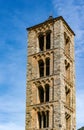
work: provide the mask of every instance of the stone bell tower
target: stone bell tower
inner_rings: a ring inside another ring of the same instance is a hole
[[[27,78],[26,99],[26,130],[76,130],[76,115],[75,86],[75,77],[74,56],[74,33],[72,30],[63,18],[62,16],[55,18],[51,17],[50,15],[49,19],[37,25],[27,28],[28,34],[28,55],[27,74]]]

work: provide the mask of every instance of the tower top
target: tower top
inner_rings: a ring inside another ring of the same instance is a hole
[[[68,24],[64,19],[62,16],[61,16],[54,18],[53,18],[52,14],[51,16],[49,16],[47,20],[43,22],[33,26],[26,28],[27,30],[28,31],[32,29],[34,29],[48,23],[50,23],[60,20],[64,21],[63,22],[68,28],[72,33],[74,36],[75,34],[73,30],[72,30]]]
[[[62,16],[55,18],[53,18],[51,14],[44,22],[26,29],[29,31],[28,36],[28,49],[27,76],[27,81],[26,86],[27,84],[26,91],[27,89],[26,96],[26,130],[76,130],[76,112],[75,89],[75,68],[74,64],[75,60],[74,53],[74,33],[66,22],[63,18]]]
[[[53,18],[53,16],[51,14],[48,18],[48,20],[54,19]]]

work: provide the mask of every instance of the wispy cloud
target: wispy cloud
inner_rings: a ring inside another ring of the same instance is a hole
[[[3,1],[0,1],[0,44],[0,89],[0,129],[3,130],[10,130],[8,129],[17,130],[24,130],[25,128],[25,106],[26,98],[25,100],[26,94],[26,71],[27,51],[27,36],[26,27],[37,23],[46,15],[44,10],[39,9],[39,13],[40,12],[38,15],[38,6],[36,3],[36,1],[29,1],[29,2],[26,0],[24,3],[24,0],[20,0],[12,2],[10,1],[12,0],[8,0],[7,4],[4,5],[5,1],[6,0],[1,0]],[[33,7],[33,11],[32,9],[32,5],[34,5]],[[41,17],[42,12],[44,14]]]
[[[4,4],[7,0],[0,0],[0,129],[3,130],[10,130],[8,129],[17,130],[24,130],[25,118],[25,109],[26,79],[26,70],[27,44],[27,38],[26,27],[34,25],[45,20],[48,16],[50,12],[53,8],[54,6],[54,12],[56,15],[54,16],[61,15],[62,15],[69,24],[76,34],[76,40],[75,38],[76,44],[76,59],[77,67],[79,70],[76,75],[84,75],[82,71],[80,71],[80,66],[84,68],[83,57],[84,52],[83,45],[84,28],[83,24],[84,20],[84,1],[82,0],[71,0],[70,1],[64,0],[54,0],[42,1],[44,0],[34,1],[20,0],[12,2],[11,0],[8,0],[6,5]],[[81,105],[83,101],[83,95],[81,98],[81,91],[77,91],[77,101],[79,105],[77,105],[77,112],[78,113],[78,111],[83,111],[83,109]],[[77,89],[79,86],[82,88],[82,92],[84,92],[83,88],[83,84],[82,82],[80,86],[80,81],[79,79],[84,79],[80,76],[79,76],[77,82],[78,86]],[[79,123],[80,121],[79,127],[81,123],[82,125],[82,117],[83,113],[81,114],[79,119],[78,115],[77,115],[77,119]],[[53,6],[52,4],[53,1]],[[82,61],[82,66],[81,64]]]
[[[18,12],[12,12],[5,10],[7,11],[1,12],[8,16],[7,18],[5,17],[4,17],[1,19],[3,22],[0,23],[1,27],[0,32],[0,129],[3,130],[7,130],[11,129],[18,130],[24,130],[25,128],[25,101],[26,91],[25,93],[26,85],[26,49],[26,32],[24,20],[21,20],[18,15]],[[5,32],[4,34],[4,30],[5,28]],[[4,25],[3,23],[4,22]]]
[[[84,1],[82,0],[78,1],[80,0],[75,1],[73,0],[68,1],[66,0],[65,1],[59,0],[53,0],[53,4],[56,11],[58,15],[62,15],[74,31],[75,31],[76,35],[76,46],[79,46],[80,48],[78,49],[81,49],[81,46],[79,45],[81,44],[83,44],[84,29],[84,23],[83,25],[84,17],[84,12],[83,14],[84,10]],[[79,40],[80,42],[80,44],[79,44]]]

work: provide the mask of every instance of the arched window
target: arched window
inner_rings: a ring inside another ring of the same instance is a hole
[[[39,93],[39,97],[40,103],[44,102],[44,91],[42,86],[39,86],[38,89]]]
[[[66,103],[69,107],[70,105],[70,89],[66,86],[65,85],[65,89],[66,99]]]
[[[65,53],[68,55],[70,55],[70,38],[66,35],[68,34],[64,33],[64,37],[65,45]]]
[[[38,116],[39,128],[42,128],[42,122],[41,124],[42,118],[41,114],[42,113],[38,112]]]
[[[47,119],[46,123],[46,127],[49,127],[49,111],[46,111],[46,116],[47,118],[46,121]]]
[[[39,128],[48,128],[49,126],[49,111],[44,111],[36,113],[38,114],[38,122]]]
[[[50,31],[46,33],[46,50],[49,49],[50,49],[51,37],[51,32]]]
[[[70,79],[70,63],[68,63],[65,59],[65,67],[66,77],[69,81]]]
[[[45,101],[48,102],[49,100],[49,87],[50,87],[47,83],[45,86]]]
[[[39,63],[39,73],[40,77],[44,76],[44,64],[43,60],[41,60],[37,63]]]
[[[39,36],[39,47],[40,51],[43,51],[44,49],[44,37],[41,33]]]
[[[48,58],[46,58],[46,76],[50,75],[50,59]]]
[[[45,112],[42,112],[43,118],[43,128],[46,128],[46,117]]]

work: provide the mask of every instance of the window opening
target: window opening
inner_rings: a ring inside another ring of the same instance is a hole
[[[45,128],[49,127],[49,111],[44,111],[36,113],[38,114],[38,122],[39,128]]]
[[[50,47],[51,35],[50,34],[52,33],[49,32],[47,33],[46,34],[46,50],[49,49],[50,49]]]
[[[70,38],[66,35],[68,34],[64,33],[65,45],[65,53],[68,55],[70,55]]]
[[[68,63],[65,59],[65,65],[66,77],[69,81],[70,79],[70,63]]]
[[[46,128],[46,116],[44,111],[43,114],[43,128]]]
[[[43,51],[44,49],[44,37],[45,36],[41,35],[39,37],[39,47],[40,51]]]
[[[48,58],[46,58],[46,76],[50,75],[50,59]]]
[[[42,113],[38,112],[38,116],[39,128],[43,127],[42,126],[41,121],[42,119],[41,114]]]
[[[65,87],[66,99],[66,104],[70,106],[70,90],[66,85]]]
[[[48,83],[45,87],[45,92],[46,92],[45,96],[46,94],[46,99],[45,99],[47,103],[49,100],[49,87]]]
[[[39,93],[39,97],[40,103],[44,102],[44,91],[42,86],[40,86],[38,87]]]
[[[49,127],[49,111],[46,112],[47,118],[47,122],[46,127]]]
[[[39,73],[40,77],[43,77],[44,75],[44,64],[43,60],[40,60],[39,63]]]

